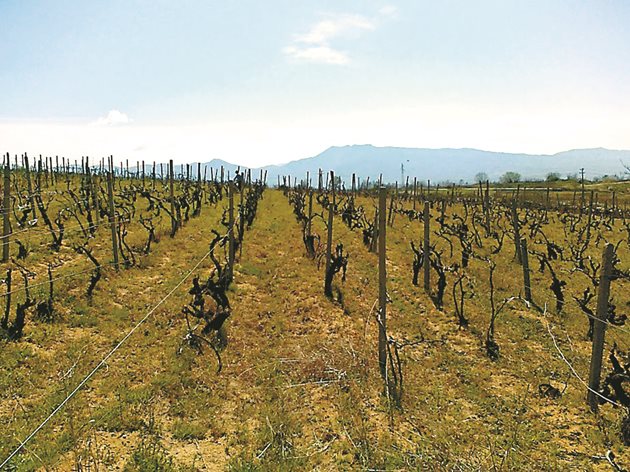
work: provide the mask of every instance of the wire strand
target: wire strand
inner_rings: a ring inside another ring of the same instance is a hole
[[[45,420],[26,437],[0,465],[0,470],[45,426],[65,405],[94,375],[107,361],[125,342],[176,290],[180,287],[211,253],[208,251],[182,279],[178,282],[176,286],[155,305],[118,343],[84,378],[49,415]]]

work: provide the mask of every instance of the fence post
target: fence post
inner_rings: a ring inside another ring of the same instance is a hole
[[[528,255],[527,242],[525,238],[522,238],[520,245],[522,253],[522,260],[523,274],[524,286],[525,300],[530,303],[533,302],[532,297],[531,288],[530,273],[528,259]]]
[[[10,156],[7,152],[4,169],[4,173],[3,206],[3,251],[2,262],[9,262],[9,239],[11,231],[10,218]]]
[[[388,219],[388,224],[393,227],[394,217],[395,216],[393,210],[394,204],[395,194],[392,194],[390,198],[390,203],[388,216],[387,221]],[[397,191],[397,186],[396,189]]]
[[[424,289],[426,293],[430,293],[430,205],[428,201],[424,201],[424,208],[423,219],[424,227],[423,256],[424,282]]]
[[[381,376],[386,380],[387,352],[386,315],[387,296],[386,285],[386,219],[387,191],[386,187],[381,186],[379,196],[379,240],[378,238],[379,249],[378,253],[379,257],[379,324],[378,350],[379,356],[379,365]]]
[[[334,173],[332,170],[330,173],[331,178],[332,198],[329,203],[327,241],[326,255],[325,276],[325,292],[327,292],[327,288],[326,283],[327,275],[329,271],[331,263],[332,244],[333,236],[333,224],[335,197],[335,192]],[[321,174],[320,172],[320,183],[321,181]]]
[[[308,193],[309,197],[308,210],[308,217],[306,229],[306,236],[311,236],[312,220],[312,209],[313,195],[313,191],[312,191],[309,186]]]
[[[413,198],[412,196],[413,204],[413,210],[417,209],[416,208],[417,192],[417,177],[414,177],[413,188]]]
[[[239,231],[238,235],[239,241],[239,261],[241,260],[242,254],[242,248],[243,244],[242,243],[244,236],[244,200],[245,184],[246,180],[242,177],[240,185],[240,191],[239,212],[238,210],[239,216]]]
[[[173,237],[177,231],[177,219],[175,213],[174,185],[174,170],[173,161],[171,158],[169,161],[169,194],[170,200],[171,222],[171,232],[170,236]]]
[[[373,224],[373,231],[374,231],[372,240],[369,247],[369,251],[373,253],[377,253],[378,249],[379,227],[379,211],[378,206],[375,210]]]
[[[229,271],[228,278],[229,282],[233,280],[233,269],[235,257],[235,249],[234,226],[234,185],[233,181],[229,181],[228,185],[229,201],[228,215],[229,219],[229,223],[228,230],[229,234],[228,261]]]
[[[588,217],[587,221],[586,236],[586,241],[590,241],[590,231],[592,222],[593,206],[593,200],[594,194],[593,190],[590,191],[589,202]]]
[[[520,240],[521,242],[518,216],[516,208],[516,200],[512,200],[511,210],[512,218],[512,222],[514,234],[514,239],[516,255],[518,263],[521,264],[522,262],[522,254],[520,246]]]
[[[115,269],[119,271],[118,249],[117,232],[117,228],[114,203],[113,190],[113,176],[111,170],[107,174],[108,200],[109,218],[111,230],[112,244],[112,249]]]
[[[27,181],[27,187],[29,195],[29,200],[31,204],[33,219],[36,219],[37,217],[35,198],[33,191],[31,176],[30,169],[29,160],[26,152],[24,155],[24,160],[25,170]]]
[[[96,172],[91,176],[90,183],[92,202],[93,208],[95,209],[96,219],[96,226],[100,225],[100,207],[98,195],[98,187],[94,186],[97,178]]]
[[[599,401],[598,396],[592,391],[599,391],[604,343],[606,324],[608,316],[609,298],[614,252],[614,248],[613,244],[609,243],[604,247],[602,262],[602,270],[598,290],[596,317],[594,321],[594,326],[589,377],[589,389],[587,393],[587,400],[590,407],[593,412],[598,412]]]

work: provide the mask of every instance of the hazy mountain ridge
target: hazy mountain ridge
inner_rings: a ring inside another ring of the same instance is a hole
[[[509,171],[517,172],[525,178],[544,179],[549,172],[558,172],[563,178],[568,174],[578,174],[581,168],[585,168],[585,176],[589,178],[623,174],[625,170],[622,163],[630,164],[630,150],[612,150],[601,148],[569,150],[550,155],[493,152],[467,148],[457,149],[437,149],[390,147],[377,147],[370,145],[350,145],[339,147],[333,146],[318,155],[293,161],[280,165],[273,165],[262,167],[268,174],[268,182],[275,183],[278,175],[289,175],[300,178],[304,177],[308,170],[315,183],[319,168],[325,171],[332,170],[348,182],[354,172],[363,181],[369,176],[372,181],[382,173],[386,182],[401,181],[403,176],[436,182],[448,181],[457,182],[472,182],[477,172],[485,172],[491,180],[498,180],[500,176]],[[218,168],[222,165],[232,175],[239,166],[215,159],[203,165]],[[252,169],[254,175],[258,175],[260,168]]]

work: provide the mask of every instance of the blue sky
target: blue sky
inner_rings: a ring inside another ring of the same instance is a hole
[[[284,162],[317,154],[329,146],[362,143],[381,145],[428,147],[471,147],[500,151],[552,153],[577,147],[630,148],[630,4],[625,1],[299,1],[14,1],[0,0],[0,139],[7,152],[101,157],[107,154],[133,159],[191,161],[219,158],[248,165]]]

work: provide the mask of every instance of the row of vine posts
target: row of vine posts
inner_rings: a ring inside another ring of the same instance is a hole
[[[499,200],[500,204],[506,205],[511,222],[516,262],[522,266],[523,282],[523,295],[504,300],[503,304],[495,307],[493,279],[495,265],[490,260],[491,318],[486,341],[489,356],[496,359],[498,348],[494,339],[494,320],[509,300],[520,299],[528,306],[533,306],[542,311],[535,303],[531,285],[529,254],[537,255],[541,263],[541,272],[545,267],[551,272],[552,280],[551,289],[556,297],[557,311],[561,312],[564,302],[562,287],[566,284],[558,278],[548,259],[558,257],[555,253],[562,249],[547,239],[537,223],[530,225],[534,234],[541,233],[546,241],[549,254],[545,256],[528,249],[527,239],[520,234],[524,223],[519,217],[518,211],[520,204],[527,210],[535,205],[524,199],[526,189],[519,185],[508,199]],[[580,304],[583,311],[588,315],[592,333],[592,347],[587,394],[587,402],[593,412],[597,412],[599,405],[605,402],[613,403],[625,394],[620,390],[607,397],[601,393],[602,366],[606,325],[615,322],[611,315],[610,282],[620,275],[615,273],[615,246],[607,241],[602,254],[601,270],[597,279],[597,267],[593,266],[590,277],[597,290],[597,303],[595,314]],[[379,369],[389,392],[397,388],[395,368],[389,348],[386,318],[387,306],[386,237],[387,225],[393,225],[395,214],[395,199],[399,199],[397,182],[394,191],[382,185],[382,177],[374,185],[378,200],[374,222],[371,226],[370,249],[378,251],[379,309],[377,320],[379,325],[378,348]],[[439,185],[431,197],[431,182],[427,182],[426,192],[421,186],[419,195],[417,191],[417,180],[414,177],[411,214],[423,222],[423,240],[421,249],[416,249],[412,241],[412,247],[417,256],[414,262],[414,281],[421,267],[423,271],[423,288],[427,294],[431,295],[431,266],[438,271],[438,300],[442,299],[445,283],[440,267],[439,255],[432,249],[430,237],[430,208],[432,203],[441,203],[441,223],[444,227],[444,210],[447,203],[452,205],[457,199],[454,184],[450,189],[450,196],[440,198]],[[336,186],[341,186],[340,192],[352,197],[349,207],[354,205],[353,197],[361,190],[367,195],[371,195],[369,178],[365,180],[364,187],[358,186],[353,173],[350,193],[345,190],[340,179],[336,180],[334,172],[325,175],[320,169],[317,190],[318,199],[327,211],[327,238],[325,246],[326,271],[324,292],[327,297],[332,297],[330,268],[333,255],[333,216],[338,209],[336,205]],[[313,196],[309,173],[299,184],[296,177],[278,176],[278,187],[287,192],[305,190],[308,200],[308,215],[304,213],[305,202],[298,203],[299,196],[290,196],[298,219],[302,221],[307,252],[314,259],[316,255],[315,238],[311,231]],[[579,209],[579,217],[586,213],[587,220],[584,237],[587,245],[591,238],[591,230],[594,226],[593,219],[596,214],[600,217],[608,215],[613,225],[618,215],[626,222],[627,207],[620,208],[616,192],[612,191],[611,207],[605,200],[603,210],[598,204],[594,191],[587,192],[582,188]],[[464,205],[480,202],[487,236],[491,236],[491,206],[489,182],[485,182],[485,189],[479,184],[478,201],[459,197]],[[463,313],[464,292],[461,288],[461,304],[457,303],[456,290],[464,276],[460,275],[452,289],[461,326],[468,325]],[[468,260],[473,254],[465,235],[458,234],[462,244],[462,266],[466,267]],[[576,190],[571,205],[563,204],[558,196],[555,208],[560,214],[569,214],[576,209]],[[540,204],[545,216],[553,207],[548,186],[543,200]],[[423,214],[416,212],[416,202],[424,199]],[[352,230],[352,217],[342,213],[342,217]],[[503,236],[494,235],[498,244],[497,252],[502,248]],[[568,215],[566,218],[574,230],[575,222]],[[363,216],[363,226],[370,226],[370,222]],[[403,198],[408,196],[408,177]],[[387,201],[390,194],[389,216],[387,214]],[[577,263],[582,263],[584,248]],[[393,386],[388,371],[393,371]],[[432,253],[438,260],[433,262]],[[619,321],[623,324],[625,315]]]

